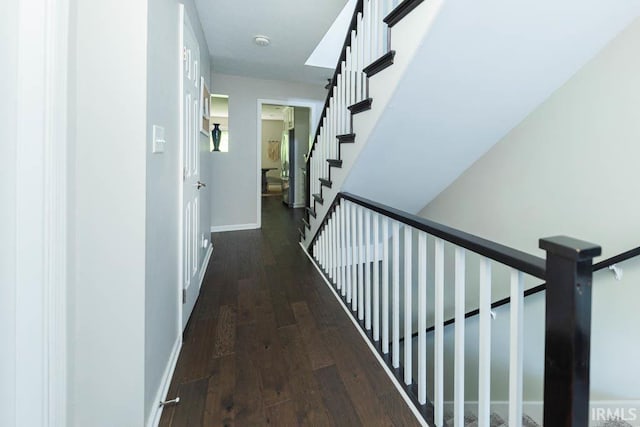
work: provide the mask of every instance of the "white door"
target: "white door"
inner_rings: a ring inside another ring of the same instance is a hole
[[[200,226],[200,189],[203,185],[200,181],[199,141],[200,117],[200,67],[199,61],[200,55],[198,43],[188,19],[185,13],[183,26],[182,79],[181,138],[183,173],[182,230],[182,301],[183,305],[182,316],[182,329],[186,326],[198,296],[199,292],[199,275],[201,247],[198,237]]]

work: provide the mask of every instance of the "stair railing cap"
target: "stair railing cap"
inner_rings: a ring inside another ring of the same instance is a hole
[[[544,250],[552,254],[577,261],[584,261],[601,255],[602,251],[601,246],[588,242],[566,236],[552,236],[554,237],[543,238],[539,240],[539,247]]]

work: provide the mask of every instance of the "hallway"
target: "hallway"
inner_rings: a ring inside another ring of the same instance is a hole
[[[184,336],[184,342],[167,398],[180,397],[180,404],[164,409],[160,426],[255,426],[266,425],[412,426],[417,422],[316,270],[299,246],[296,226],[303,211],[284,209],[278,197],[263,198],[262,229],[212,234],[214,251],[198,302]]]

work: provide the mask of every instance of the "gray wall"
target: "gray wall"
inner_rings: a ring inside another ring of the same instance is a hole
[[[435,199],[419,212],[421,216],[539,255],[544,255],[537,247],[539,237],[564,234],[601,244],[604,258],[639,245],[640,232],[640,177],[637,160],[640,156],[640,121],[637,116],[640,109],[640,57],[636,54],[640,40],[640,21],[636,21]],[[638,324],[637,303],[640,298],[640,266],[637,259],[624,264],[625,274],[622,282],[615,282],[609,273],[598,273],[594,286],[592,360],[592,398],[639,398],[640,371],[622,367],[633,366],[640,347],[636,340],[629,339],[628,331]],[[540,383],[528,390],[531,396],[538,396]],[[539,376],[540,372],[528,370],[525,375]],[[542,306],[538,305],[538,316],[542,316]]]
[[[180,49],[179,38],[181,24],[179,20],[179,2],[175,0],[157,0],[148,2],[147,94],[146,143],[146,207],[145,330],[145,415],[156,408],[155,399],[175,343],[181,333],[181,324],[178,320],[178,288],[180,281],[178,270],[179,214],[181,203],[178,192],[182,168],[179,157],[180,142],[179,133],[179,70],[176,58]],[[210,64],[206,42],[200,25],[200,21],[192,0],[186,0],[185,9],[200,45],[200,64],[202,76],[209,85]],[[209,138],[200,133],[201,182],[210,183]],[[209,240],[210,197],[209,186],[201,189],[201,231]],[[164,154],[151,154],[152,125],[159,125],[165,128],[166,145]],[[199,266],[206,250],[200,248]]]
[[[15,192],[16,176],[15,164],[16,128],[17,65],[17,61],[18,0],[3,1],[0,7],[0,67],[3,71],[0,81],[0,139],[0,189],[0,324],[4,326],[0,328],[0,386],[0,412],[4,415],[3,423],[9,426],[15,425],[15,319],[15,216],[16,196]]]
[[[277,81],[261,80],[215,73],[215,65],[213,70],[211,92],[229,95],[229,153],[213,153],[212,158],[212,200],[211,223],[212,227],[241,226],[254,226],[258,224],[257,206],[260,189],[259,182],[257,139],[257,130],[259,114],[257,104],[258,99],[276,100],[283,105],[291,105],[297,102],[317,102],[316,114],[320,114],[321,105],[324,101],[326,93],[322,86],[317,86]],[[312,121],[317,124],[317,118]]]

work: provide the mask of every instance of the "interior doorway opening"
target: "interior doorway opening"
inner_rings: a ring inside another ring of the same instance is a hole
[[[301,208],[305,206],[306,159],[311,139],[311,108],[307,107],[282,104],[262,103],[260,113],[260,166],[261,170],[260,191],[261,198],[268,197],[278,197],[287,208]]]

